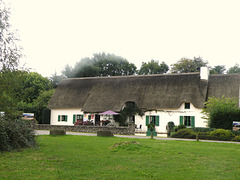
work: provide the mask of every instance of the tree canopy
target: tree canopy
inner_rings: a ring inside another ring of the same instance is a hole
[[[132,75],[136,73],[136,66],[132,63],[130,63],[125,59],[119,56],[117,56],[113,54],[107,54],[103,52],[104,53],[99,53],[93,54],[92,58],[87,57],[81,59],[72,69],[68,64],[62,72],[66,77],[82,77],[113,76],[117,76]]]
[[[229,74],[231,74],[240,73],[240,68],[238,64],[236,64],[236,65],[230,68],[229,69],[227,72]]]
[[[233,125],[233,121],[235,120],[239,121],[240,120],[239,115],[240,117],[240,110],[238,106],[238,102],[237,98],[228,98],[224,96],[218,98],[214,97],[210,97],[208,101],[205,103],[205,107],[202,112],[205,116],[206,120],[207,118],[208,126],[211,128],[229,129],[231,130]]]
[[[208,63],[209,62],[205,61],[200,57],[194,57],[194,59],[182,58],[176,63],[171,65],[171,72],[174,73],[184,73],[195,72],[199,72],[201,67],[203,67],[207,65]]]
[[[218,66],[214,66],[214,68],[211,68],[210,73],[211,74],[224,74],[224,73],[226,69],[224,65],[216,65]]]
[[[164,62],[163,61],[160,65],[158,61],[152,60],[147,63],[143,62],[142,63],[141,67],[138,73],[138,74],[142,75],[153,74],[163,74],[167,73],[169,69],[168,65]]]

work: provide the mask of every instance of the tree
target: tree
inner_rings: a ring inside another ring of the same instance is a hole
[[[5,3],[1,0],[0,1],[0,71],[6,71],[4,70],[14,69],[17,67],[19,60],[22,55],[21,53],[21,49],[22,49],[17,43],[19,40],[16,33],[12,30],[11,24],[9,23],[10,15],[10,9],[6,7]]]
[[[208,64],[207,60],[205,63],[201,57],[196,58],[195,56],[194,59],[183,58],[181,59],[176,63],[171,65],[171,72],[174,73],[184,73],[195,72],[199,72],[201,67],[203,67],[207,65]]]
[[[44,77],[38,73],[36,72],[18,71],[18,76],[20,77],[14,76],[19,79],[18,83],[18,87],[14,88],[15,90],[15,98],[19,100],[17,101],[23,101],[27,103],[31,103],[35,100],[33,99],[37,99],[41,92],[51,89],[51,84],[49,79]]]
[[[227,72],[227,74],[231,74],[240,73],[240,68],[238,64],[236,64],[236,65],[230,68],[229,69]]]
[[[52,76],[49,78],[50,82],[52,88],[56,88],[61,80],[65,79],[67,77],[63,75],[58,76],[60,75],[57,75],[56,71],[53,75],[52,73]]]
[[[142,75],[151,74],[162,74],[167,73],[167,72],[169,69],[168,65],[164,62],[163,61],[160,65],[158,61],[152,60],[151,61],[147,63],[143,62],[142,63],[141,67],[138,74]]]
[[[208,126],[211,128],[225,129],[229,129],[231,130],[233,126],[233,121],[235,120],[239,121],[240,119],[240,110],[237,104],[238,104],[238,102],[237,98],[228,98],[224,96],[217,98],[215,97],[211,98],[210,96],[209,100],[205,103],[205,107],[202,112],[205,116],[206,120],[207,118]]]
[[[220,66],[222,65],[216,65],[218,66],[214,66],[214,68],[211,68],[210,73],[211,74],[224,74],[224,72],[226,69],[224,65]]]
[[[22,55],[21,52],[21,48],[17,43],[19,40],[16,33],[13,31],[11,26],[9,22],[10,16],[10,11],[2,0],[0,0],[0,80],[1,84],[0,89],[0,111],[4,111],[6,116],[11,116],[15,113],[12,112],[15,111],[15,100],[13,97],[13,93],[14,93],[13,89],[17,86],[18,86],[18,81],[16,77],[14,76],[18,73],[17,70],[19,59]]]
[[[137,106],[135,102],[126,102],[125,107],[120,112],[121,115],[120,124],[123,125],[126,123],[127,120],[128,123],[133,122],[134,122],[134,121],[133,117],[138,114],[138,115],[143,116],[144,114],[144,112]]]
[[[113,54],[107,54],[103,52],[104,53],[99,53],[93,54],[92,58],[87,57],[82,59],[78,62],[76,64],[73,69],[68,64],[62,72],[65,76],[70,77],[90,77],[111,76],[117,76],[132,75],[136,73],[136,67],[134,64],[130,63],[125,59],[119,56],[117,56]]]

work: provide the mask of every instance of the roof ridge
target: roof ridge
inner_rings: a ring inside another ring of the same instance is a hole
[[[140,75],[134,75],[118,76],[109,76],[93,77],[84,77],[70,78],[66,78],[70,80],[71,79],[102,79],[117,78],[130,78],[145,77],[151,77],[166,76],[177,76],[192,75],[196,75],[201,73],[199,72],[194,72],[190,73],[176,73],[160,74],[156,74]]]

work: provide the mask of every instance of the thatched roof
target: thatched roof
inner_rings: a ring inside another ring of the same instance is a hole
[[[52,97],[48,106],[50,109],[67,108],[80,108],[86,112],[103,112],[109,109],[118,112],[122,109],[125,103],[131,101],[136,103],[140,108],[147,109],[174,109],[179,107],[184,102],[191,102],[196,108],[203,108],[203,103],[207,100],[208,81],[204,80],[200,80],[200,76],[199,73],[189,73],[187,74],[176,74],[156,75],[134,76],[108,77],[82,78],[66,79],[60,82],[53,97]],[[214,94],[214,88],[209,88],[209,94]],[[211,78],[210,82],[213,83]]]
[[[208,93],[208,97],[220,97],[224,95],[226,97],[235,98],[239,98],[240,77],[240,74],[225,74],[223,75],[210,75],[209,79],[209,83],[208,88],[209,86]]]

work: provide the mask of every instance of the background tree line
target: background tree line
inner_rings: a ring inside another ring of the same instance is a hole
[[[174,73],[182,73],[199,72],[201,67],[207,66],[210,70],[210,74],[223,74],[226,72],[227,74],[236,73],[240,73],[240,68],[238,64],[230,68],[226,71],[225,65],[219,65],[212,67],[208,66],[208,62],[201,57],[194,57],[193,59],[187,58],[182,58],[173,64],[169,67],[164,61],[160,62],[157,60],[151,60],[147,62],[143,62],[139,70],[137,68],[135,64],[131,63],[126,59],[120,56],[117,56],[113,54],[107,54],[103,52],[101,53],[95,53],[92,58],[89,57],[83,58],[72,67],[70,65],[66,65],[62,71],[62,75],[58,76],[55,74],[50,78],[55,79],[67,78],[86,77],[91,77],[114,76],[137,75],[159,74]]]

